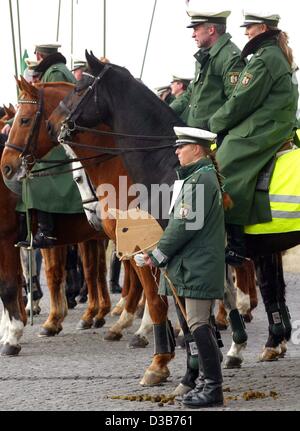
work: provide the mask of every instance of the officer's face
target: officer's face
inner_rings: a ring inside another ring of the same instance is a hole
[[[201,154],[200,149],[201,148],[199,145],[191,144],[185,144],[187,145],[182,145],[177,147],[175,152],[178,157],[179,162],[181,166],[185,166],[190,164],[196,161],[200,158]]]
[[[266,25],[264,24],[250,24],[252,25],[248,25],[245,30],[245,35],[248,36],[249,41],[258,35],[266,31],[267,29]]]
[[[192,36],[195,40],[198,47],[199,48],[207,48],[211,46],[212,42],[211,37],[214,32],[214,27],[204,23],[198,25],[193,28],[193,32]]]

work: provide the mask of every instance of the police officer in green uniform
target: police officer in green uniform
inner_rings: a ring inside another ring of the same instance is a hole
[[[87,65],[86,61],[82,60],[75,59],[74,62],[72,71],[74,78],[78,81],[82,79],[83,73],[86,69]]]
[[[171,92],[174,97],[177,98],[183,94],[187,89],[189,84],[192,80],[192,78],[190,78],[182,76],[177,75],[173,75],[171,83]]]
[[[184,405],[191,407],[204,407],[223,404],[222,379],[219,348],[210,321],[213,306],[216,299],[223,299],[224,287],[224,268],[225,264],[224,247],[225,240],[224,223],[224,216],[220,178],[215,161],[211,157],[210,147],[217,135],[204,130],[186,127],[173,127],[178,138],[175,145],[178,158],[181,166],[177,171],[178,181],[174,185],[173,205],[168,225],[156,248],[150,254],[143,254],[145,264],[160,267],[166,267],[169,277],[173,283],[180,298],[184,298],[187,318],[187,323],[196,343],[199,354],[199,367],[202,371],[203,377],[195,389],[184,395],[182,401]],[[163,276],[162,275],[159,293],[163,295],[171,293]]]
[[[169,105],[175,100],[175,96],[172,95],[171,85],[169,84],[167,85],[166,85],[158,87],[155,88],[156,93],[159,98],[167,104]]]
[[[232,209],[226,212],[226,226],[228,241],[227,256],[237,262],[242,262],[245,255],[245,248],[243,238],[243,225],[267,222],[272,220],[268,192],[268,184],[262,184],[258,179],[259,173],[272,159],[284,144],[290,143],[293,137],[296,126],[296,114],[298,99],[298,89],[294,69],[293,57],[286,33],[278,29],[279,16],[245,13],[244,27],[249,40],[242,52],[242,59],[252,55],[229,99],[211,118],[208,123],[210,130],[216,133],[227,134],[221,146],[217,152],[217,158],[221,171],[225,178],[225,188],[232,198],[234,205]]]
[[[192,20],[187,27],[193,29],[192,37],[194,38],[199,49],[195,55],[196,61],[195,77],[188,87],[186,92],[170,104],[170,107],[176,111],[189,127],[196,127],[208,130],[208,120],[229,98],[238,80],[240,72],[245,66],[245,60],[241,60],[239,48],[231,41],[231,35],[226,32],[226,21],[231,11],[223,11],[209,14],[201,11],[186,11]]]
[[[21,215],[21,229],[19,237],[20,241],[17,245],[24,246],[28,245],[28,241],[24,241],[26,237],[26,226],[24,201],[28,209],[36,209],[38,228],[33,240],[33,248],[47,248],[55,245],[54,220],[53,222],[52,212],[68,213],[78,213],[83,212],[81,200],[79,192],[73,180],[72,176],[69,172],[68,174],[59,175],[30,179],[25,190],[24,181],[22,194],[23,202],[18,205],[17,208]],[[40,74],[40,82],[66,82],[75,83],[76,81],[74,77],[67,67],[65,57],[57,51],[61,45],[57,43],[36,45],[35,52],[38,64],[35,68],[35,72]],[[57,146],[44,158],[50,160],[64,160],[68,158],[62,146]],[[36,163],[32,171],[48,167],[49,164],[40,163]],[[55,169],[55,174],[59,171],[65,171],[67,167],[63,166]]]

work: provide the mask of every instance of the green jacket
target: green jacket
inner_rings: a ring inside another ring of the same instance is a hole
[[[230,96],[238,80],[240,73],[245,66],[245,61],[240,59],[240,50],[234,43],[230,41],[231,35],[225,32],[209,50],[200,49],[195,55],[196,60],[196,69],[195,78],[189,85],[186,92],[169,105],[171,106],[188,126],[208,129],[208,120],[227,100]]]
[[[229,132],[217,152],[217,158],[221,171],[225,178],[225,189],[231,196],[235,206],[225,214],[226,222],[243,225],[265,222],[272,220],[267,191],[255,192],[258,174],[266,164],[272,158],[285,142],[293,137],[296,120],[296,115],[298,96],[298,89],[296,80],[292,78],[293,73],[291,68],[278,45],[276,40],[266,35],[255,51],[251,59],[245,68],[231,97],[212,117],[209,122],[210,131],[217,133]]]
[[[66,66],[64,63],[56,63],[58,64],[51,65],[45,72],[42,76],[41,81],[42,82],[65,82],[76,83],[76,81],[72,73]]]
[[[60,213],[80,213],[84,212],[81,197],[77,186],[73,179],[72,173],[67,174],[41,177],[34,178],[28,181],[27,192],[25,188],[25,183],[23,180],[22,195],[23,202],[18,204],[17,211],[25,211],[25,196],[28,208],[42,210],[47,212]],[[64,63],[57,63],[49,67],[42,76],[41,82],[57,82],[61,81],[65,82],[76,83],[75,79]],[[62,146],[57,146],[43,158],[50,160],[66,160],[68,158]],[[33,171],[49,167],[49,164],[41,162],[34,165]],[[71,165],[69,164],[55,169],[50,172],[62,172],[70,169]]]
[[[70,169],[72,165],[68,164],[50,170],[51,173],[61,173],[58,175],[29,178],[26,188],[25,181],[22,182],[22,201],[17,206],[17,211],[26,211],[25,201],[29,209],[36,209],[48,212],[72,214],[73,213],[84,213],[81,196],[71,173],[60,174]],[[51,150],[43,159],[48,160],[64,160],[68,158],[63,147],[60,144]],[[31,172],[44,168],[49,168],[51,165],[44,163],[36,163]]]
[[[167,257],[167,272],[174,285],[179,296],[200,299],[222,299],[224,291],[224,246],[225,242],[224,231],[224,217],[221,192],[213,165],[209,159],[202,159],[194,164],[178,169],[178,178],[185,180],[181,195],[177,198],[167,227],[156,248]],[[162,274],[159,294],[170,294],[167,282]],[[155,250],[149,255],[156,266],[164,266],[165,262],[161,264],[155,259]],[[204,203],[200,200],[203,190],[199,189],[197,185],[204,185]],[[202,210],[203,220],[199,218]],[[197,221],[197,225],[191,225]]]

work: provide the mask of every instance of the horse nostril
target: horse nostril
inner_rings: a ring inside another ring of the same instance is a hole
[[[2,169],[3,175],[8,178],[12,175],[13,171],[12,167],[9,165],[5,165]]]

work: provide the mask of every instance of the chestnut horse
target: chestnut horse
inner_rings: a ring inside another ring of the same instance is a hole
[[[49,123],[49,129],[54,138],[59,131],[63,120],[63,128],[60,134],[60,140],[70,145],[77,150],[76,142],[70,141],[70,137],[77,137],[78,132],[84,130],[81,126],[88,126],[90,132],[95,133],[90,128],[103,122],[109,125],[116,134],[117,140],[123,158],[129,173],[135,183],[142,184],[146,187],[150,198],[156,200],[151,189],[152,184],[166,184],[170,186],[175,180],[175,168],[177,161],[170,140],[175,139],[173,125],[183,125],[182,121],[176,115],[167,105],[163,103],[144,85],[136,80],[125,68],[110,64],[103,64],[94,56],[86,53],[87,60],[90,72],[77,85],[76,89],[68,95],[52,114]],[[247,255],[255,260],[258,280],[265,305],[268,310],[269,328],[269,335],[266,345],[267,350],[271,349],[271,355],[278,355],[280,350],[279,346],[284,339],[289,339],[291,334],[291,321],[285,301],[285,287],[279,253],[300,243],[300,231],[295,231],[286,233],[274,234],[246,235]],[[273,318],[274,306],[277,314],[281,316],[280,322]],[[168,220],[158,220],[163,228]],[[106,149],[102,147],[102,153],[107,153]],[[150,203],[147,208],[152,208]]]
[[[21,79],[19,85],[22,91],[20,98],[20,104],[15,121],[11,130],[8,144],[6,150],[4,165],[10,160],[14,165],[13,173],[6,175],[6,181],[12,185],[14,174],[19,171],[21,159],[17,151],[23,152],[24,138],[27,143],[27,150],[33,143],[27,140],[32,135],[32,129],[36,122],[31,123],[32,115],[32,109],[36,107],[34,102],[39,100],[40,94],[43,95],[44,107],[42,115],[46,120],[56,105],[70,90],[70,85],[60,83],[36,84],[32,86]],[[157,293],[157,281],[149,268],[138,268],[132,259],[130,268],[136,272],[144,289],[149,306],[150,313],[156,332],[156,351],[151,364],[146,371],[140,384],[151,385],[165,381],[169,374],[167,365],[174,355],[174,345],[167,318],[168,305],[166,299],[161,297]],[[114,186],[117,193],[117,202],[120,202],[119,195],[119,177],[126,177],[130,186],[130,181],[127,177],[127,173],[120,157],[97,158],[98,168],[86,160],[82,162],[94,186],[106,184]],[[53,145],[48,136],[45,122],[41,121],[38,129],[33,132],[38,134],[37,144],[34,149],[34,156],[40,158],[48,152]],[[126,309],[122,313],[118,322],[111,330],[119,332],[121,328],[132,322],[134,315]],[[115,240],[115,221],[106,218],[103,222],[103,227],[110,238]],[[102,140],[106,146],[114,147],[114,142],[110,137]],[[141,295],[135,295],[135,310]],[[29,120],[19,122],[17,118],[25,118]],[[104,210],[105,202],[101,200],[101,204]],[[27,103],[28,99],[34,103]],[[91,154],[86,152],[87,157]]]

